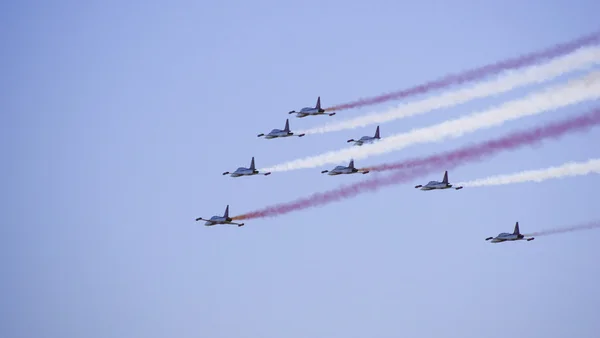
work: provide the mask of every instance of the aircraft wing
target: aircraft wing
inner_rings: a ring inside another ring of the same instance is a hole
[[[244,223],[229,222],[227,223],[232,224],[240,226],[238,227],[244,226]]]

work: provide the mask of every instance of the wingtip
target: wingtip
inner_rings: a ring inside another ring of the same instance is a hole
[[[329,170],[325,170],[321,171],[321,173],[327,173],[328,171]]]
[[[263,174],[266,176],[267,176],[271,174],[271,172],[268,172]]]
[[[304,134],[299,134],[298,137],[302,137],[306,135],[307,134],[302,133]]]

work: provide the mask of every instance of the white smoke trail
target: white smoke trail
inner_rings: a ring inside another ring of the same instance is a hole
[[[551,235],[555,234],[573,232],[573,231],[590,230],[600,228],[600,221],[593,221],[588,223],[572,226],[552,229],[535,232],[527,234],[522,234],[527,237],[532,236],[540,237],[539,236]]]
[[[425,113],[433,110],[455,106],[475,99],[499,94],[510,91],[519,87],[531,84],[542,83],[564,74],[578,70],[588,68],[600,62],[600,47],[589,47],[580,49],[563,57],[555,59],[544,64],[531,66],[520,72],[508,71],[502,76],[490,81],[477,84],[468,88],[446,93],[430,98],[405,104],[382,113],[374,113],[339,122],[330,123],[320,127],[299,131],[297,133],[316,134],[363,127],[373,124],[382,123]]]
[[[596,173],[600,174],[600,159],[591,159],[585,162],[569,162],[559,166],[536,170],[523,171],[518,173],[506,175],[500,175],[464,182],[456,183],[455,186],[472,187],[478,187],[500,185],[529,182],[541,182],[550,179],[557,179],[566,177],[587,175],[592,173]]]
[[[268,172],[286,171],[305,168],[312,168],[324,165],[345,162],[352,157],[356,160],[405,148],[414,144],[439,141],[448,138],[455,138],[467,133],[476,131],[480,129],[501,125],[505,122],[527,116],[537,115],[549,110],[556,109],[587,100],[600,99],[600,85],[599,81],[600,71],[596,71],[562,85],[550,87],[540,92],[536,92],[522,99],[511,101],[483,112],[473,114],[428,127],[412,130],[408,132],[389,136],[375,143],[356,147],[345,148],[337,151],[332,151],[319,155],[295,160],[259,170]]]

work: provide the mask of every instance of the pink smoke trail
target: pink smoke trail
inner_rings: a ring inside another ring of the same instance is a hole
[[[531,236],[542,236],[554,234],[564,233],[576,231],[587,230],[595,229],[600,227],[600,221],[595,221],[583,224],[569,227],[558,228],[535,232],[524,235],[528,237]]]
[[[270,206],[260,210],[247,213],[234,217],[234,219],[247,219],[272,217],[349,198],[367,191],[375,191],[381,187],[401,183],[428,174],[439,167],[450,169],[457,166],[481,159],[486,156],[490,156],[502,151],[510,150],[541,141],[545,139],[556,138],[568,133],[582,130],[600,123],[600,106],[590,112],[570,119],[552,123],[526,131],[516,132],[500,138],[461,148],[441,154],[414,160],[405,161],[395,164],[378,166],[393,169],[406,169],[385,177],[378,177],[335,189],[327,192],[316,193],[306,198],[302,198],[295,201]]]
[[[518,57],[497,62],[456,74],[451,74],[437,80],[432,81],[410,88],[370,98],[362,99],[349,103],[333,106],[325,109],[326,111],[341,110],[375,104],[395,99],[401,99],[419,94],[423,94],[436,89],[440,89],[451,86],[477,80],[506,70],[516,69],[531,65],[544,59],[554,58],[571,52],[582,47],[596,43],[600,40],[600,32],[597,32],[565,43],[559,44],[545,50],[523,55]]]

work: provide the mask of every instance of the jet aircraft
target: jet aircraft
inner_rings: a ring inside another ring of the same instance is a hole
[[[294,135],[294,133],[290,131],[289,124],[289,119],[286,119],[286,123],[284,128],[283,130],[277,129],[273,129],[272,131],[265,135],[264,133],[259,134],[258,137],[263,137],[264,135],[265,139],[270,139],[284,137],[295,136],[302,137],[306,135],[304,134]]]
[[[196,218],[196,221],[202,221],[200,220],[206,221],[204,225],[207,226],[213,226],[219,224],[231,224],[238,225],[238,227],[240,227],[244,225],[244,223],[240,223],[232,222],[232,220],[229,216],[229,205],[227,205],[223,216],[213,216],[209,219],[203,219],[202,217]]]
[[[251,162],[251,163],[249,168],[240,167],[236,169],[233,173],[228,172],[224,172],[223,175],[228,175],[228,173],[231,177],[250,176],[258,174],[259,174],[259,171],[255,169],[255,161],[253,156]],[[266,176],[272,174],[270,173],[272,172],[268,172],[263,174]]]
[[[328,176],[329,175],[352,174],[360,172],[363,174],[365,174],[369,173],[369,171],[364,169],[356,169],[354,166],[354,160],[351,160],[348,166],[337,166],[333,169],[331,171],[327,170],[321,171],[321,173],[328,173]]]
[[[519,224],[517,220],[514,230],[512,234],[510,233],[500,233],[498,236],[494,237],[489,237],[485,239],[486,241],[491,240],[491,243],[496,243],[508,241],[525,240],[529,241],[534,240],[534,237],[527,238],[526,239],[524,235],[520,233],[519,228]]]
[[[302,108],[298,113],[294,110],[291,111],[287,114],[297,114],[296,117],[301,118],[308,116],[325,115],[326,115],[325,110],[321,108],[320,97],[321,96],[319,96],[315,107],[308,107]],[[327,115],[332,116],[336,114],[336,112],[332,113],[327,114]]]
[[[431,181],[429,182],[425,185],[418,185],[414,187],[424,191],[430,190],[443,189],[447,189],[453,187],[451,186],[453,185],[448,183],[448,173],[446,170],[442,181],[442,182],[435,181]],[[460,186],[454,189],[459,190],[463,188],[464,187]]]
[[[377,126],[374,136],[364,136],[362,137],[358,140],[351,139],[346,142],[348,143],[353,141],[355,146],[361,146],[364,144],[368,144],[373,143],[378,140],[381,139],[379,126]]]

